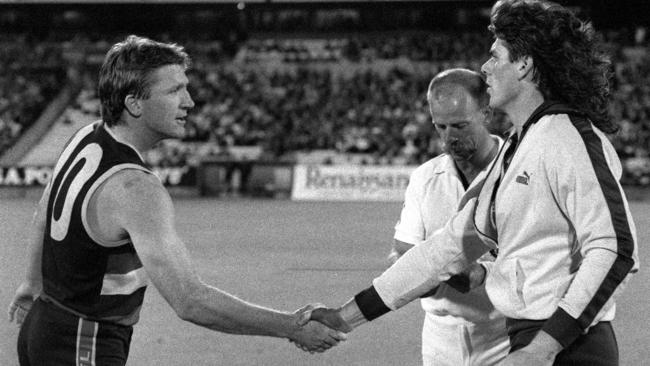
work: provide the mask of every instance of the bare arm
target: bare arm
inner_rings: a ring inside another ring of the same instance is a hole
[[[40,293],[42,289],[42,275],[41,266],[43,246],[43,239],[46,223],[47,208],[50,191],[50,184],[45,189],[32,218],[31,226],[29,228],[27,244],[28,250],[28,259],[25,278],[16,291],[13,299],[9,306],[8,312],[9,320],[21,324],[28,311],[31,307],[34,300]]]
[[[195,272],[187,248],[179,236],[175,228],[174,210],[170,196],[155,177],[136,171],[127,171],[117,174],[102,192],[102,197],[98,197],[98,206],[108,208],[109,218],[117,223],[130,237],[151,281],[180,318],[211,329],[228,333],[271,336],[288,338],[303,344],[320,344],[323,348],[336,344],[342,335],[313,323],[304,328],[299,326],[298,318],[302,315],[278,311],[246,302],[215,287],[205,284]]]
[[[45,232],[47,211],[47,207],[49,199],[50,187],[48,184],[38,204],[38,206],[33,216],[30,230],[28,238],[28,244],[30,252],[25,281],[28,282],[39,289],[39,293],[42,286],[42,269],[41,267],[43,247],[43,241]]]

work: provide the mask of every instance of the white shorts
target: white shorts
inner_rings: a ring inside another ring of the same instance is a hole
[[[482,323],[473,323],[457,317],[449,316],[438,316],[430,313],[426,313],[422,334],[422,353],[424,366],[487,366],[496,365],[508,354],[510,345],[505,323],[505,318],[500,318]]]

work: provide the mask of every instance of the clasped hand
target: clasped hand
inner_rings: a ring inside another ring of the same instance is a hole
[[[304,351],[312,353],[319,352],[323,352],[343,341],[347,339],[346,333],[338,328],[320,320],[313,315],[319,316],[325,309],[330,310],[319,304],[308,305],[294,312],[297,329],[289,338],[291,342]]]

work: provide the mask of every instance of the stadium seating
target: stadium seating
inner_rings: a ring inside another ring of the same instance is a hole
[[[225,57],[219,45],[187,41],[194,62],[190,74],[190,91],[197,105],[188,118],[187,146],[163,144],[150,154],[152,163],[165,165],[193,164],[205,157],[221,155],[238,146],[256,146],[262,151],[255,157],[270,160],[289,160],[313,150],[360,157],[343,159],[328,154],[325,162],[353,161],[368,164],[418,164],[441,152],[440,145],[430,124],[425,96],[428,82],[434,74],[445,68],[462,66],[479,69],[491,39],[481,32],[461,33],[453,37],[444,31],[387,36],[357,35],[332,39],[314,38],[267,39],[255,38],[243,43],[233,59]],[[650,184],[650,171],[648,161],[650,138],[650,55],[646,46],[625,46],[616,32],[604,32],[613,53],[612,116],[621,124],[621,133],[611,137],[621,157],[636,162],[626,165],[625,183]],[[11,57],[0,57],[2,64],[20,71],[0,78],[0,151],[13,143],[24,129],[34,121],[62,79],[51,72],[60,56],[49,45],[40,47],[43,61],[38,68],[26,68],[17,49]],[[100,117],[96,92],[96,70],[86,74],[84,89],[45,141],[59,141],[72,127]],[[51,156],[53,147],[36,147],[26,162],[40,161],[38,156]],[[90,45],[100,54],[110,42],[104,40]],[[501,122],[492,126],[494,133],[503,133],[504,127]]]
[[[0,67],[3,71],[0,75],[0,155],[8,148],[14,144],[25,130],[29,128],[36,120],[61,87],[65,79],[65,70],[59,45],[53,45],[45,43],[31,44],[26,37],[18,37],[14,39],[0,39]]]

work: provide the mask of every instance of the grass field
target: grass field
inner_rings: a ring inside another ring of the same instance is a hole
[[[399,203],[306,203],[272,200],[230,200],[184,198],[176,200],[178,227],[192,254],[197,270],[206,281],[245,299],[278,308],[294,310],[309,302],[322,302],[328,305],[338,305],[363,288],[387,266],[386,256],[392,239],[392,228],[401,208]],[[299,350],[286,341],[263,337],[245,337],[216,333],[179,320],[153,287],[147,293],[141,320],[134,333],[129,365],[262,365],[266,366],[295,365],[420,365],[420,332],[422,313],[418,303],[414,303],[363,326],[351,333],[347,342],[323,354],[310,355]],[[642,270],[633,280],[618,302],[618,313],[614,326],[617,332],[623,366],[646,365],[650,359],[648,343],[650,336],[650,276],[644,266],[650,259],[645,246],[650,238],[650,203],[632,202],[631,206],[638,229]],[[0,199],[0,297],[5,310],[24,272],[25,261],[25,229],[37,197]],[[0,328],[0,365],[16,366],[15,343],[18,331],[16,325],[6,322]]]

